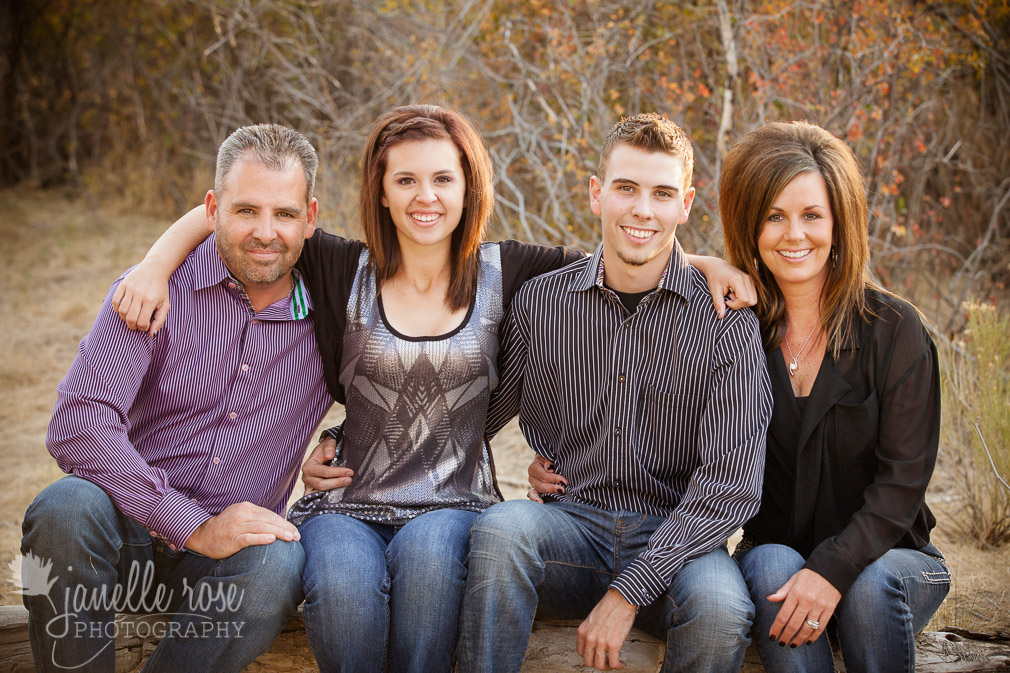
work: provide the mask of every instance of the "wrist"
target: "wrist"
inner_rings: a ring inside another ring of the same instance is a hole
[[[150,250],[137,266],[147,271],[168,276],[174,271],[175,267],[171,261]]]

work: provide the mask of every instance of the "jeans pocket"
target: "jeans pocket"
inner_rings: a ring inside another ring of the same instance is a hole
[[[922,571],[922,576],[925,582],[929,584],[949,584],[951,579],[949,570],[945,569],[942,571]]]

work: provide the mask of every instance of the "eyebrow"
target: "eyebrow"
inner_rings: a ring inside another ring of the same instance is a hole
[[[803,207],[802,210],[807,210],[815,208],[826,208],[829,206],[826,204],[812,204]],[[775,205],[771,205],[768,210],[772,210],[783,211],[784,209]]]
[[[238,201],[231,204],[232,209],[248,208],[260,210],[264,206],[251,202]],[[297,206],[281,206],[272,210],[276,211],[287,212],[299,217],[303,212],[301,208]]]
[[[614,178],[611,184],[617,185],[618,184],[626,184],[640,187],[641,185],[635,181],[627,178]],[[666,185],[655,185],[650,188],[653,190],[661,190],[674,192],[679,194],[680,190],[678,187]]]
[[[458,173],[454,170],[456,169],[449,168],[446,168],[432,171],[432,175],[454,174]],[[402,171],[398,171],[392,174],[393,177],[402,176],[406,176],[413,177],[417,174],[413,171],[403,170]]]

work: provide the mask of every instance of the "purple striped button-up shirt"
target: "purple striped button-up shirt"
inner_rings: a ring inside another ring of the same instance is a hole
[[[233,503],[248,501],[282,514],[295,482],[302,456],[312,433],[333,401],[324,384],[310,313],[311,301],[299,280],[292,295],[254,314],[240,284],[231,277],[216,251],[213,235],[195,250],[170,279],[171,312],[157,338],[129,330],[110,305],[114,284],[89,334],[80,343],[78,355],[61,385],[47,437],[48,448],[64,471],[92,481],[104,489],[123,512],[179,548],[200,524]]]

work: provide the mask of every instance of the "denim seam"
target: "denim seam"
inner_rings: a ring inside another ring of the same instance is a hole
[[[940,585],[941,584],[949,584],[950,580],[950,575],[949,571],[921,571],[923,580],[928,584]]]
[[[565,567],[590,570],[594,572],[605,574],[613,576],[613,573],[608,570],[599,569],[598,567],[552,560],[544,560],[543,563],[545,567],[548,565],[557,565]]]
[[[616,531],[618,534],[623,533],[633,532],[639,529],[646,522],[647,516],[639,513],[635,513],[637,520],[632,523],[634,524],[629,526],[625,523],[629,517],[623,514],[618,516],[616,522]]]

